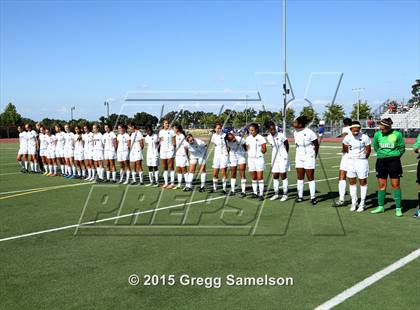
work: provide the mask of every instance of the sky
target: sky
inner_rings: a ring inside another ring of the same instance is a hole
[[[161,109],[157,104],[144,102],[129,106],[124,101],[127,91],[188,90],[202,90],[223,91],[246,90],[251,96],[257,91],[261,92],[262,102],[251,103],[257,109],[280,110],[282,105],[283,50],[282,35],[283,14],[281,1],[189,1],[0,1],[0,109],[11,101],[22,115],[40,121],[44,117],[70,119],[70,107],[75,106],[74,117],[94,120],[107,113],[103,102],[109,99],[111,113],[130,114],[143,111],[158,115]],[[327,102],[331,102],[341,74],[343,75],[336,99],[349,112],[358,95],[353,88],[365,88],[360,97],[375,107],[387,99],[409,100],[412,83],[420,77],[420,1],[360,1],[299,1],[288,0],[287,5],[287,38],[288,72],[295,97],[290,106],[297,109],[311,102],[319,113],[323,111]],[[218,104],[194,103],[183,108],[218,112]],[[243,108],[243,104],[226,103],[225,107]],[[165,105],[165,111],[180,108],[174,104]]]

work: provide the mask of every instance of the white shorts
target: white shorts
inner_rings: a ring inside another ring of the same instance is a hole
[[[173,150],[165,151],[161,150],[160,153],[160,158],[163,159],[169,159],[174,158],[174,152]]]
[[[147,166],[151,167],[155,167],[159,166],[159,158],[157,157],[151,157],[149,158],[148,156],[147,161]]]
[[[230,154],[229,157],[230,166],[233,167],[235,167],[239,165],[246,164],[246,157],[244,155],[236,154]]]
[[[36,147],[34,146],[28,146],[28,147],[27,151],[28,155],[35,155],[36,153]]]
[[[228,157],[227,155],[225,156],[218,156],[213,158],[213,166],[211,166],[215,169],[225,168],[227,167],[229,163]]]
[[[95,161],[102,161],[104,158],[104,154],[103,150],[93,150],[93,154],[92,159]]]
[[[55,157],[58,158],[64,158],[64,149],[60,148],[56,148],[55,151]]]
[[[46,157],[48,153],[47,149],[40,149],[40,156],[42,157]]]
[[[296,155],[295,161],[296,159],[295,167],[298,168],[311,169],[315,169],[316,164],[316,160],[315,155],[309,155],[303,154],[305,155]]]
[[[348,167],[347,173],[347,177],[352,178],[365,179],[368,177],[369,171],[369,167],[368,160],[366,159],[348,159],[348,162],[351,163]]]
[[[116,157],[116,152],[113,150],[105,150],[104,153],[104,159],[107,160],[114,160]]]
[[[84,150],[84,159],[87,160],[92,160],[93,158],[93,151],[88,150]]]
[[[256,157],[258,158],[252,157],[248,157],[248,169],[250,172],[259,171],[264,171],[265,169],[265,162],[264,157]]]
[[[206,163],[206,161],[205,157],[191,157],[190,160],[190,165],[196,165],[198,164],[200,166]]]
[[[84,152],[82,151],[74,151],[74,160],[79,161],[83,161],[84,159]]]
[[[290,164],[288,159],[287,157],[285,158],[276,158],[276,160],[272,163],[271,172],[274,173],[285,173],[290,170]]]
[[[29,154],[28,153],[28,148],[26,147],[23,147],[19,148],[18,154],[21,155]]]
[[[54,159],[56,158],[55,151],[56,150],[48,150],[47,153],[47,158],[50,159]]]
[[[183,155],[176,155],[175,161],[176,167],[184,167],[188,166],[188,160],[187,156]]]
[[[134,162],[138,161],[143,160],[143,155],[141,150],[131,150],[129,157],[130,162]]]
[[[74,157],[74,150],[70,148],[66,148],[65,150],[64,148],[64,157],[66,158],[70,158]]]
[[[120,162],[124,162],[128,160],[128,151],[123,151],[121,152],[117,152],[117,161]]]
[[[340,162],[340,170],[344,171],[348,171],[349,168],[351,168],[352,162],[352,160],[346,156],[344,155],[343,155]]]

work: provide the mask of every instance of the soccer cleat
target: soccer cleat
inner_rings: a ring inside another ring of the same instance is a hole
[[[357,202],[356,204],[352,204],[350,210],[350,211],[354,212],[352,211],[356,211],[357,206]]]
[[[316,198],[312,198],[311,200],[311,204],[314,206],[317,205],[318,202]]]
[[[209,193],[214,193],[215,190],[212,188],[210,188],[209,191]]]
[[[168,189],[172,189],[176,186],[173,184],[171,184],[167,186]]]
[[[149,183],[145,185],[145,187],[149,187],[153,185],[153,183]]]
[[[182,186],[180,185],[177,185],[171,189],[177,190],[182,188]]]
[[[256,199],[254,198],[258,198],[258,195],[254,193],[251,195],[251,198]]]
[[[45,175],[45,176],[49,174],[48,172],[44,172],[43,175]]]
[[[418,209],[413,216],[413,218],[418,219],[420,219],[420,209]]]
[[[284,194],[284,196],[283,194],[280,200],[280,202],[285,202],[288,198],[288,196]]]
[[[396,216],[398,217],[402,217],[403,216],[402,209],[400,208],[396,208]]]
[[[270,199],[270,201],[273,201],[278,199],[279,197],[279,195],[278,194],[274,194]]]
[[[205,187],[200,187],[199,192],[203,193],[204,191],[205,193]]]
[[[191,192],[192,190],[192,188],[188,187],[186,187],[182,190],[185,192]]]
[[[301,197],[297,197],[295,200],[295,202],[299,203],[302,202],[303,202],[303,198]]]
[[[370,213],[372,214],[383,213],[384,211],[384,207],[382,206],[378,206],[376,209],[371,211]]]
[[[263,195],[259,195],[258,198],[259,201],[263,201],[264,200],[264,196]]]
[[[129,184],[129,180],[127,180],[122,184],[127,185]]]
[[[345,203],[346,202],[342,200],[338,200],[335,202],[335,206],[338,207],[343,206]]]
[[[228,196],[235,196],[236,192],[235,194],[235,191],[230,191],[228,194]]]
[[[122,184],[123,182],[123,180],[121,178],[118,182],[118,184]]]
[[[360,212],[359,213],[364,211],[364,205],[362,204],[361,203],[356,211],[356,212]]]
[[[222,195],[227,195],[227,191],[225,190],[223,190],[221,191]]]
[[[246,193],[244,192],[242,192],[239,194],[240,198],[245,198],[246,197]]]
[[[164,184],[163,183],[162,188],[167,188],[168,186],[168,184]]]
[[[159,187],[159,183],[157,182],[153,184],[153,187]]]
[[[137,182],[136,181],[132,181],[131,180],[130,185],[137,185]]]

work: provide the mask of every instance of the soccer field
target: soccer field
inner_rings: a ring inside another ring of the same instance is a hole
[[[308,188],[305,184],[305,201],[295,205],[296,175],[293,166],[289,174],[290,193],[287,202],[223,196],[219,193],[185,193],[181,191],[147,187],[110,184],[95,184],[79,180],[20,173],[16,159],[17,143],[0,143],[0,309],[124,309],[128,308],[147,309],[312,309],[407,255],[420,248],[420,222],[411,218],[417,205],[417,186],[415,182],[416,158],[410,149],[402,158],[404,170],[402,181],[404,217],[396,218],[392,197],[388,189],[386,213],[373,215],[369,211],[376,206],[376,180],[373,172],[375,157],[371,157],[367,211],[361,213],[349,212],[349,207],[331,208],[337,197],[338,172],[340,144],[322,143],[316,172],[318,205],[313,208],[308,198]],[[420,260],[418,258],[337,305],[337,309],[416,309],[420,303]],[[237,277],[269,277],[289,279],[288,285],[228,285],[224,279],[228,274]],[[188,282],[193,277],[223,278],[220,287],[214,282],[201,285]],[[267,198],[271,195],[269,167],[267,164],[266,177]],[[140,277],[139,285],[129,285],[128,277],[134,274]],[[212,180],[209,160],[207,182]],[[155,275],[148,284],[146,275]],[[289,155],[294,159],[294,146]],[[172,274],[176,284],[171,284]]]

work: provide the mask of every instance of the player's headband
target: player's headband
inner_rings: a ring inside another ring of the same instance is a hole
[[[386,122],[380,121],[380,125],[382,125],[386,127],[390,127],[392,125]]]
[[[350,126],[348,127],[350,128],[358,128],[362,127],[358,124],[354,124]]]

